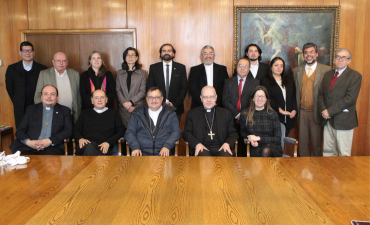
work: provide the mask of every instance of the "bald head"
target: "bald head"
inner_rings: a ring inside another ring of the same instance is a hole
[[[65,53],[61,52],[56,52],[58,53],[55,53],[52,61],[53,65],[53,66],[57,71],[60,75],[64,73],[68,65],[68,61]]]
[[[202,88],[201,95],[200,97],[202,102],[205,109],[212,109],[216,104],[217,97],[215,88],[211,86],[206,86]]]

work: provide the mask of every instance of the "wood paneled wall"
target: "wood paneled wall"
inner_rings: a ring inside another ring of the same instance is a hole
[[[363,76],[362,86],[357,105],[359,121],[359,126],[355,131],[352,155],[370,155],[370,138],[369,81],[370,73],[366,66],[370,58],[368,37],[370,36],[370,1],[364,0],[261,0],[209,0],[205,1],[191,0],[154,0],[150,1],[142,0],[62,0],[58,1],[38,0],[15,0],[11,1],[1,0],[2,6],[0,10],[1,25],[0,32],[0,57],[3,61],[3,65],[0,70],[1,101],[0,105],[1,113],[0,123],[14,125],[13,111],[10,100],[6,92],[4,81],[7,66],[19,60],[18,47],[20,43],[20,30],[27,29],[78,29],[101,28],[137,28],[137,46],[140,53],[140,60],[145,70],[149,70],[149,65],[159,61],[159,47],[164,43],[168,42],[173,44],[177,51],[175,60],[186,65],[188,74],[191,67],[201,63],[199,56],[201,47],[207,44],[213,45],[216,52],[216,62],[227,66],[229,72],[231,76],[233,52],[233,5],[341,5],[340,39],[339,46],[349,48],[353,55],[350,67],[360,72]],[[190,109],[190,98],[186,97],[185,107]],[[183,115],[183,127],[185,118]],[[293,136],[297,135],[293,131]]]

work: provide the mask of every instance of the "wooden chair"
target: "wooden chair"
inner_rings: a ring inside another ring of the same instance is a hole
[[[176,141],[175,144],[175,156],[178,156],[178,149],[179,141]],[[130,156],[130,151],[129,146],[127,140],[126,143],[126,150],[127,156]]]
[[[298,141],[296,139],[288,137],[285,137],[285,125],[281,123],[280,122],[281,126],[281,134],[282,132],[281,145],[284,153],[284,149],[285,143],[294,144],[294,157],[297,157]],[[250,157],[250,141],[248,139],[244,139],[245,144],[246,142],[247,148],[247,157]],[[289,157],[291,156],[287,155],[283,154],[283,157]]]
[[[189,143],[187,142],[185,142],[186,148],[186,156],[189,156]],[[238,147],[238,142],[236,139],[235,144],[235,157],[237,157]]]

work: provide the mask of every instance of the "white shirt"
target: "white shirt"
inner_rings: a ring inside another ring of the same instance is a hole
[[[163,107],[162,106],[156,111],[152,111],[149,107],[148,109],[148,113],[151,119],[153,120],[154,126],[156,126],[158,118],[159,115],[162,110]]]
[[[167,66],[166,66],[168,63],[169,67],[169,83],[171,83],[172,67],[172,61],[173,63],[172,59],[171,62],[167,63],[166,63],[163,61],[162,60],[163,64],[163,72],[164,76],[165,86],[166,88],[166,72]],[[170,100],[166,99],[166,103],[167,102]],[[166,95],[167,98],[168,94],[168,92]]]
[[[72,112],[73,102],[73,97],[70,82],[67,72],[67,70],[64,71],[62,75],[59,75],[59,72],[55,70],[56,81],[59,94],[58,99],[58,103],[67,107],[71,109],[71,113]]]
[[[250,71],[252,74],[254,78],[256,78],[259,66],[258,60],[256,65],[252,65],[251,63],[250,67]]]
[[[26,65],[22,60],[23,66],[23,67],[26,71],[30,71],[31,70],[33,65],[33,60],[30,65]]]
[[[207,81],[207,86],[213,86],[213,63],[210,65],[205,65],[204,64],[206,73]]]
[[[106,111],[107,109],[108,111],[108,107],[105,107],[105,108],[98,110],[100,109],[93,108],[96,112],[100,114]]]
[[[280,88],[281,88],[284,100],[286,102],[286,88],[284,87],[282,87],[282,80],[276,80],[276,81]],[[286,104],[285,102],[285,106],[284,111],[286,111]],[[286,116],[284,116],[285,120],[284,118],[286,124]]]
[[[347,67],[346,65],[346,67],[340,70],[335,69],[335,72],[339,71],[338,72],[338,76],[336,77],[339,77],[344,71]]]
[[[311,67],[311,76],[313,74],[317,67],[317,62],[315,62],[312,66],[308,66],[306,63],[305,67],[305,71],[308,76],[309,73],[309,67]]]
[[[238,75],[238,84],[237,82],[239,88],[240,79],[241,81],[242,79],[242,86],[241,93],[243,90],[243,88],[246,81],[246,77],[244,78],[240,78]],[[235,119],[237,119],[239,117],[240,113],[237,115],[236,115]],[[242,106],[241,103],[240,106]]]

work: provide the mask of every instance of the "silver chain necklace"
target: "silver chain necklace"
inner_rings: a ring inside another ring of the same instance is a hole
[[[207,118],[206,114],[204,114],[209,130],[210,128],[210,133],[207,134],[211,137],[211,140],[213,140],[213,136],[216,134],[212,132],[212,128],[214,124],[213,121],[214,123],[214,119],[215,111],[214,109],[212,121],[212,126],[210,126]]]

